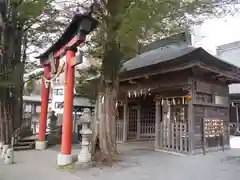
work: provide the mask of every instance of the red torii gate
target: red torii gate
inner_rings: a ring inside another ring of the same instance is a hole
[[[98,23],[94,18],[89,15],[76,14],[73,18],[71,22],[68,26],[63,34],[58,40],[55,44],[54,44],[42,54],[37,57],[44,68],[44,73],[42,81],[42,95],[41,110],[40,121],[39,138],[36,142],[36,149],[42,150],[46,148],[46,138],[45,140],[46,132],[47,114],[48,110],[49,94],[51,79],[57,75],[55,74],[59,74],[63,67],[59,68],[59,61],[61,57],[66,56],[65,69],[64,96],[64,108],[62,136],[61,152],[58,156],[58,165],[64,165],[72,163],[72,125],[73,127],[72,118],[73,104],[74,92],[75,66],[78,62],[77,61],[78,58],[75,58],[75,54],[78,46],[82,44],[85,40],[87,35],[93,30],[95,29]]]

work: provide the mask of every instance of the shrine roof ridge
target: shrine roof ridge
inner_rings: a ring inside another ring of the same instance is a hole
[[[127,79],[132,78],[135,76],[145,76],[146,74],[150,74],[154,72],[158,72],[160,69],[164,69],[166,65],[175,66],[173,65],[181,66],[187,63],[195,64],[202,63],[207,65],[210,67],[217,68],[217,71],[221,72],[222,71],[229,72],[233,76],[235,81],[240,82],[240,68],[230,63],[218,58],[213,55],[209,53],[201,47],[196,47],[184,44],[180,46],[172,45],[167,46],[169,47],[161,47],[138,55],[124,63],[120,71],[120,79],[123,81]],[[89,79],[89,80],[98,79],[100,75],[97,76]]]
[[[34,58],[39,59],[41,60],[39,61],[43,61],[47,58],[48,58],[51,53],[54,53],[61,49],[64,45],[65,45],[73,38],[77,35],[79,28],[84,17],[85,18],[91,20],[93,23],[92,27],[90,32],[97,27],[98,21],[91,16],[90,15],[80,14],[75,14],[71,21],[67,27],[64,32],[58,40],[52,45],[43,53],[36,57]]]
[[[167,46],[158,48],[138,55],[126,62],[124,64],[121,70],[122,72],[127,71],[129,71],[157,64],[167,61],[175,59],[181,56],[183,56],[197,49],[191,46],[181,46],[169,45]]]
[[[184,45],[179,46],[175,45],[171,45],[163,47],[158,48],[147,52],[145,52],[136,56],[125,63],[124,64],[121,70],[122,73],[144,68],[147,67],[167,62],[171,62],[171,64],[174,60],[176,63],[182,63],[186,61],[192,60],[196,61],[197,55],[201,55],[202,59],[197,59],[197,61],[202,61],[208,64],[212,64],[217,66],[224,70],[231,71],[235,71],[240,72],[240,68],[230,63],[218,58],[204,50],[202,47],[196,47],[184,44]]]
[[[217,50],[216,48],[218,54],[226,51],[231,49],[235,49],[240,47],[240,41],[235,41],[230,43],[224,44],[217,46]]]

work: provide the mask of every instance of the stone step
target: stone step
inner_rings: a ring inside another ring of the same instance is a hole
[[[23,146],[14,146],[13,150],[14,148],[14,151],[29,150],[33,149],[34,148],[30,145],[25,145]]]
[[[35,144],[35,141],[19,141],[18,143],[13,146],[20,146],[31,145]]]
[[[38,137],[37,135],[32,135],[34,136],[29,136],[22,139],[19,141],[35,141],[39,138]]]
[[[14,144],[13,149],[14,147],[14,151],[27,150],[34,149],[35,145],[35,140],[29,139],[23,139],[19,140],[17,144]]]

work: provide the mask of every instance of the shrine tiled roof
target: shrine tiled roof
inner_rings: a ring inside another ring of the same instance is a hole
[[[90,99],[83,97],[74,97],[73,106],[74,109],[85,107],[93,107],[95,106],[94,101],[91,101]],[[64,102],[62,102],[62,105],[61,103],[60,108],[63,108]]]
[[[218,58],[204,50],[203,48],[199,47],[192,47],[194,46],[184,44],[180,45],[174,44],[176,45],[170,45],[163,47],[157,48],[155,49],[138,55],[123,64],[121,71],[122,72],[128,72],[133,70],[142,69],[146,67],[148,67],[160,64],[166,62],[173,61],[176,63],[183,63],[183,61],[199,61],[218,67],[223,70],[228,71],[235,71],[239,72],[240,75],[240,68],[230,63]]]
[[[151,66],[163,62],[175,59],[188,54],[192,52],[197,49],[198,48],[196,48],[192,46],[188,46],[184,44],[184,45],[181,46],[177,45],[171,45],[163,47],[158,48],[147,52],[142,53],[131,59],[125,63],[124,64],[121,71],[130,71],[135,69],[142,68],[147,66]]]
[[[41,102],[41,96],[39,95],[32,95],[30,96],[23,96],[23,101],[36,102]]]

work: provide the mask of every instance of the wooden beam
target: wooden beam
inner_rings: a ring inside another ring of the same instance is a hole
[[[155,106],[155,149],[159,149],[160,147],[160,137],[161,139],[159,131],[160,129],[160,123],[161,115],[161,111],[160,106],[161,108],[161,103],[159,99],[157,98],[156,97]]]
[[[124,92],[131,91],[140,91],[142,89],[162,89],[160,90],[172,88],[186,87],[188,84],[187,79],[184,79],[186,80],[179,78],[181,79],[174,79],[176,80],[170,79],[169,80],[167,79],[163,80],[159,79],[159,81],[142,81],[140,85],[140,83],[138,84],[120,85],[120,91]]]
[[[188,79],[188,80],[191,87],[190,91],[189,93],[192,98],[192,99],[193,100],[189,101],[188,106],[188,123],[189,131],[188,129],[189,133],[189,151],[192,155],[194,152],[195,144],[194,131],[195,119],[194,112],[193,101],[194,103],[196,99],[196,95],[195,88],[196,90],[195,84],[195,80],[191,78]]]
[[[183,64],[178,65],[180,64],[174,66],[168,67],[162,68],[155,71],[152,71],[148,73],[140,74],[142,75],[137,75],[125,78],[121,78],[121,75],[120,78],[120,82],[127,81],[135,79],[143,78],[143,77],[147,78],[146,77],[155,75],[160,74],[165,74],[167,73],[181,71],[186,69],[193,68],[195,65],[196,67],[196,62],[192,62]]]
[[[218,69],[213,67],[207,66],[207,65],[203,63],[199,63],[198,65],[199,67],[215,73],[219,75],[217,76],[226,77],[227,77],[231,79],[232,80],[234,80],[239,79],[239,83],[240,82],[240,78],[239,77],[237,78],[232,74],[225,71],[221,71]]]
[[[129,121],[128,106],[128,98],[126,93],[125,95],[125,99],[123,105],[123,142],[126,142],[128,138],[127,135],[128,137],[128,127]]]
[[[120,75],[120,82],[122,82],[132,80],[140,79],[140,78],[163,74],[169,73],[172,72],[177,72],[192,68],[197,67],[207,70],[207,71],[215,73],[220,76],[230,78],[231,80],[235,80],[239,79],[239,83],[240,81],[240,77],[237,77],[231,73],[224,71],[218,69],[214,67],[211,67],[199,61],[192,61],[184,64],[180,64],[172,66],[164,66],[164,68],[161,68],[161,66],[159,66],[159,69],[142,74],[134,75],[130,77],[123,77],[125,76],[123,75],[122,79]],[[124,74],[124,72],[122,73]],[[127,71],[126,73],[128,73]]]
[[[81,43],[85,41],[86,36],[81,36],[78,34],[76,35],[66,44],[54,54],[55,58],[60,58],[65,55],[65,49],[68,47],[76,47],[80,45]]]

